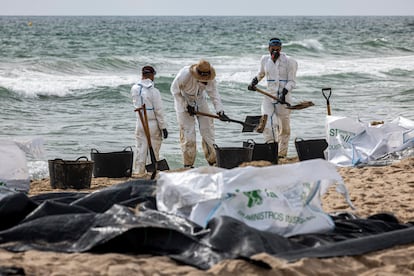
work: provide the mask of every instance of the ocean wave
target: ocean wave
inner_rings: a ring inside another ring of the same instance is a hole
[[[56,60],[52,62],[45,61],[39,62],[30,62],[18,65],[10,64],[0,64],[0,82],[3,88],[11,93],[25,97],[52,96],[60,97],[77,96],[104,89],[124,89],[139,80],[140,76],[138,67],[134,61],[120,61],[116,59],[104,60],[88,63],[89,68],[83,63],[70,62],[69,60]],[[297,75],[298,79],[328,76],[340,80],[362,79],[368,76],[375,80],[385,80],[397,77],[404,78],[409,78],[414,70],[414,56],[377,57],[369,58],[342,57],[334,58],[322,58],[308,56],[307,58],[295,58],[298,62],[299,66]],[[216,67],[218,86],[234,83],[241,84],[247,84],[257,72],[261,55],[237,57],[227,56],[211,57],[211,63]],[[156,68],[158,73],[154,82],[166,86],[170,85],[174,77],[182,66],[196,62],[196,60],[191,61],[187,58],[179,58],[166,61],[157,60]]]
[[[321,52],[325,51],[325,48],[321,42],[316,39],[303,39],[305,40],[297,41],[292,41],[282,45],[286,48],[286,51],[292,51],[304,53],[304,51],[307,52],[321,53]]]
[[[15,98],[15,93],[14,93],[8,89],[4,87],[0,86],[0,99],[8,99]]]
[[[70,95],[75,95],[91,89],[102,87],[116,87],[125,84],[130,84],[136,81],[136,76],[131,74],[122,74],[115,71],[113,73],[103,72],[83,72],[76,74],[73,73],[77,68],[67,69],[72,72],[69,74],[50,72],[46,73],[39,70],[29,70],[26,68],[14,68],[12,74],[5,76],[0,74],[0,81],[5,89],[23,97],[52,96],[64,97]]]
[[[72,75],[87,74],[92,72],[113,71],[124,71],[129,70],[135,67],[135,62],[133,58],[134,57],[108,56],[102,57],[92,57],[72,58],[58,57],[38,58],[26,61],[25,63],[29,70],[40,72],[58,74],[67,74]]]
[[[408,89],[401,92],[401,95],[406,96],[408,96],[412,98],[413,101],[414,99],[414,88],[410,89]]]
[[[376,48],[380,46],[386,48],[390,45],[389,41],[385,38],[375,38],[373,39],[372,39],[360,42],[361,43],[357,43],[361,46],[364,45]]]

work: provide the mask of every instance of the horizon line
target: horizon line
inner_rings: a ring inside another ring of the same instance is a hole
[[[112,14],[98,14],[100,15],[84,14],[75,15],[67,14],[35,14],[37,15],[29,14],[0,14],[0,16],[65,16],[70,17],[81,16],[90,17],[99,16],[134,17],[150,17],[154,16],[161,17],[194,17],[198,16],[215,17],[306,17],[304,16],[311,17],[330,17],[335,16],[335,17],[339,16],[346,17],[363,17],[367,16],[369,17],[388,16],[397,17],[395,16],[408,17],[414,17],[414,15],[385,14],[371,15],[356,14],[354,15],[339,15],[341,14],[333,15],[322,15],[324,14],[318,15],[250,15],[211,15],[203,14],[187,15],[183,14],[171,15],[166,15],[162,14],[156,15],[134,15],[118,14],[120,15]]]

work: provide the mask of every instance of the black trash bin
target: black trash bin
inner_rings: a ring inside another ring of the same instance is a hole
[[[133,152],[132,147],[128,146],[121,151],[111,152],[100,152],[96,149],[91,149],[91,158],[95,163],[93,173],[94,177],[105,177],[114,178],[131,177],[132,173],[133,157]]]
[[[295,141],[295,145],[299,160],[302,161],[312,159],[316,159],[318,158],[325,159],[324,152],[328,145],[327,141],[324,139],[313,139],[305,140],[301,138],[296,138]]]
[[[76,159],[75,161],[71,160],[56,159],[52,160],[48,160],[49,173],[50,179],[50,184],[52,188],[66,189],[70,188],[75,189],[86,189],[90,188],[93,168],[94,166],[94,162],[88,160],[87,156],[83,156]],[[87,160],[80,160],[85,159]]]
[[[218,167],[230,169],[238,166],[244,162],[248,162],[252,161],[253,149],[253,145],[249,145],[248,147],[218,147],[215,143],[214,145],[216,153],[217,165]]]
[[[253,150],[252,161],[258,161],[262,160],[271,162],[273,164],[277,164],[278,162],[278,143],[257,143],[252,139],[247,139],[249,140],[243,142],[243,147],[248,147],[249,145],[253,145]]]

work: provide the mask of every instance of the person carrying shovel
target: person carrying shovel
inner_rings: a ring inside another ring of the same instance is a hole
[[[248,86],[248,90],[256,91],[256,85],[266,76],[268,92],[279,99],[275,100],[268,96],[264,96],[262,101],[261,110],[263,115],[268,114],[268,120],[263,132],[264,139],[266,143],[270,143],[277,142],[279,151],[278,154],[279,158],[284,158],[287,156],[290,133],[290,114],[291,110],[289,108],[292,97],[291,96],[292,91],[296,86],[296,74],[298,66],[296,60],[288,56],[283,52],[281,52],[282,46],[282,41],[278,38],[271,38],[268,43],[268,48],[269,54],[261,56],[259,71]]]
[[[197,112],[209,113],[209,107],[206,99],[208,95],[220,120],[227,121],[230,119],[224,114],[221,98],[218,92],[215,77],[216,75],[215,70],[208,61],[202,59],[196,64],[183,67],[178,73],[172,83],[170,89],[174,99],[174,105],[180,132],[180,141],[183,158],[184,167],[193,167],[196,156],[196,134],[195,125],[197,119],[202,140],[202,146],[205,157],[209,165],[214,165],[216,162],[216,156],[214,146],[215,140],[214,125],[212,117],[198,116]]]
[[[142,73],[141,80],[132,86],[131,93],[133,104],[135,108],[139,108],[145,106],[148,116],[148,126],[150,134],[151,142],[156,159],[159,160],[159,153],[162,142],[162,138],[166,139],[168,137],[168,133],[164,116],[163,106],[160,92],[154,85],[154,79],[156,72],[152,66],[144,66],[142,69]],[[146,171],[146,165],[148,157],[148,143],[143,124],[137,113],[137,119],[135,132],[136,142],[136,147],[134,165],[134,170],[139,174],[144,174]]]

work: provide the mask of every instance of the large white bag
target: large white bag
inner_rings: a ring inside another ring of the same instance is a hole
[[[222,216],[230,216],[239,220],[254,228],[279,234],[285,236],[308,233],[319,233],[333,229],[334,224],[329,215],[323,211],[320,199],[321,195],[326,192],[329,186],[335,183],[337,184],[337,190],[343,194],[351,206],[345,186],[341,177],[337,172],[335,166],[322,159],[315,159],[292,164],[272,166],[259,168],[255,167],[249,167],[235,168],[230,170],[212,167],[195,169],[186,172],[174,173],[160,172],[160,177],[157,183],[157,192],[156,197],[158,210],[164,211],[184,216],[204,227],[212,218]]]
[[[20,149],[14,141],[8,140],[0,140],[0,185],[6,186],[15,190],[25,192],[29,191],[30,180],[27,165],[26,157],[24,151]]]
[[[384,124],[372,125],[368,122],[363,122],[344,117],[326,116],[326,137],[328,143],[327,154],[327,160],[339,166],[352,166],[366,164],[387,154],[402,150],[413,146],[414,138],[414,121],[399,117],[390,122],[385,122]]]
[[[35,138],[15,140],[5,139],[0,139],[0,185],[5,186],[15,191],[28,193],[30,186],[30,177],[27,163],[26,154],[29,154],[34,157],[39,157],[43,155],[43,140],[40,136]]]
[[[326,157],[327,160],[337,165],[342,166],[347,166],[352,164],[353,154],[353,149],[351,143],[350,144],[351,139],[364,130],[364,126],[361,122],[345,117],[331,116],[327,116],[326,119],[326,138],[328,145]]]

